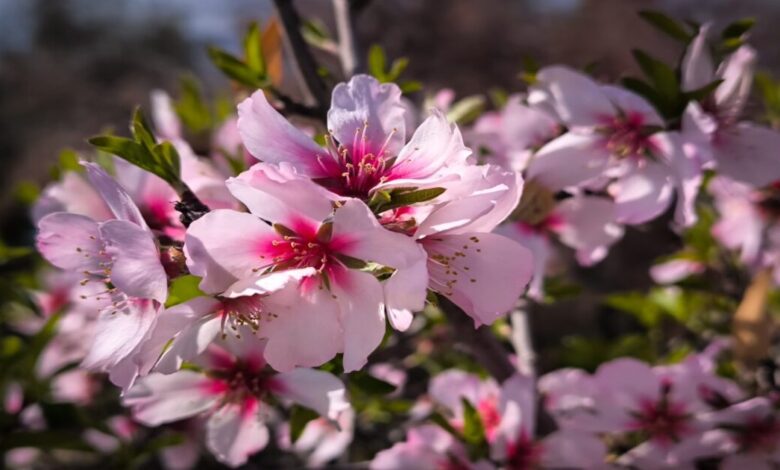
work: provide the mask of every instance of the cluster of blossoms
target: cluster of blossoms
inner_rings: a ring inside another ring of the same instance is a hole
[[[211,210],[186,228],[176,216],[174,189],[161,178],[115,159],[112,175],[96,163],[82,162],[86,175],[73,172],[48,190],[35,209],[39,230],[36,246],[46,259],[76,281],[71,286],[88,304],[89,315],[72,314],[89,325],[81,331],[80,346],[68,359],[81,359],[84,369],[107,372],[137,420],[150,426],[206,414],[208,446],[221,461],[238,466],[267,443],[265,402],[269,396],[293,400],[334,421],[348,408],[340,381],[332,375],[312,369],[341,355],[345,372],[360,370],[385,336],[386,322],[401,332],[410,326],[414,313],[423,310],[428,289],[452,300],[478,325],[491,323],[513,307],[531,278],[532,257],[524,247],[491,231],[516,207],[523,187],[521,177],[492,165],[476,165],[457,128],[436,111],[407,140],[405,111],[399,88],[364,75],[335,87],[328,117],[329,131],[324,148],[283,118],[260,90],[239,105],[236,129],[246,153],[261,161],[230,178],[215,165],[195,154],[179,136],[173,114],[158,95],[155,117],[162,136],[172,141],[181,157],[182,180]],[[185,274],[199,277],[199,295],[172,306],[168,293],[170,282]]]
[[[739,120],[753,81],[755,52],[743,44],[715,67],[704,26],[690,43],[681,63],[681,87],[688,99],[680,116],[666,116],[639,94],[558,65],[539,70],[526,94],[511,96],[501,109],[485,114],[463,132],[446,117],[447,98],[420,119],[396,85],[359,74],[333,88],[325,135],[315,139],[281,115],[272,94],[260,90],[245,99],[211,138],[212,154],[199,156],[188,144],[170,99],[163,92],[152,95],[155,134],[141,139],[169,141],[178,157],[177,185],[118,157],[86,162],[47,188],[33,209],[39,253],[56,268],[35,298],[45,318],[62,314],[55,336],[41,354],[34,374],[53,378],[55,399],[88,404],[101,384],[87,371],[107,373],[134,421],[117,415],[113,434],[129,440],[140,425],[181,430],[188,439],[166,451],[165,461],[172,469],[194,465],[201,441],[220,462],[236,467],[270,444],[276,430],[276,447],[304,455],[311,466],[322,465],[342,454],[353,439],[356,418],[346,386],[334,371],[369,373],[402,387],[405,373],[368,362],[391,329],[408,332],[430,297],[447,298],[478,326],[491,325],[516,307],[521,296],[543,299],[545,274],[553,255],[552,236],[575,251],[578,263],[589,266],[604,259],[628,226],[646,223],[672,210],[675,230],[690,227],[697,221],[696,200],[705,184],[722,216],[712,233],[724,246],[740,250],[743,262],[755,270],[771,268],[780,284],[780,133]],[[435,375],[411,414],[405,440],[377,454],[369,465],[376,469],[681,468],[708,461],[726,468],[780,466],[780,399],[772,395],[753,397],[716,373],[717,346],[672,365],[654,366],[627,357],[602,364],[593,374],[567,368],[536,378],[518,373],[500,383],[454,369]],[[699,263],[678,261],[655,270],[654,276],[670,282],[703,268]],[[299,405],[317,413],[297,439],[290,439],[292,415]],[[93,428],[83,438],[106,453],[122,444]],[[6,409],[16,414],[22,407],[17,387],[6,391]],[[15,324],[18,330],[31,333],[41,328],[46,318]],[[23,421],[31,428],[41,427],[39,412],[30,407]],[[182,299],[175,287],[192,281],[191,292]],[[199,203],[196,215],[189,214],[184,195]]]
[[[493,469],[522,470],[536,468],[695,468],[696,463],[719,462],[722,469],[755,468],[773,468],[780,463],[780,397],[774,395],[749,398],[734,382],[717,376],[715,359],[722,347],[717,342],[703,352],[689,356],[685,361],[674,365],[653,367],[636,359],[622,358],[602,364],[592,375],[580,369],[561,369],[539,377],[537,388],[530,377],[518,374],[498,385],[495,381],[456,370],[443,372],[432,379],[428,394],[417,411],[422,414],[438,409],[449,422],[449,432],[436,425],[410,422],[406,440],[377,454],[370,467],[377,470],[408,469]],[[465,408],[470,405],[484,428],[484,449],[475,451],[463,437]],[[539,412],[547,419],[539,419]]]

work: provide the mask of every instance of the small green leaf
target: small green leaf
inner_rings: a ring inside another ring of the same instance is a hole
[[[478,445],[485,441],[486,436],[483,423],[479,414],[473,405],[466,399],[462,397],[461,401],[463,408],[464,419],[463,428],[463,437],[466,442],[473,445]]]
[[[756,21],[755,18],[747,17],[738,20],[730,24],[723,30],[722,34],[722,38],[725,40],[741,38],[746,33],[754,26]]]
[[[409,63],[409,59],[405,57],[401,57],[393,61],[393,63],[390,69],[387,74],[387,81],[393,81],[399,78],[401,74],[405,71]]]
[[[349,375],[349,385],[369,395],[385,395],[393,392],[396,388],[395,386],[385,381],[379,379],[365,372],[357,372]]]
[[[679,93],[679,83],[674,69],[670,67],[661,61],[640,50],[636,49],[631,52],[645,74],[653,83],[656,89],[662,97],[671,100],[675,100]]]
[[[65,171],[71,171],[80,173],[84,172],[84,168],[79,162],[80,159],[78,154],[74,150],[70,149],[63,149],[60,153],[58,158],[59,166],[60,170]]]
[[[248,31],[243,40],[245,62],[248,67],[260,76],[266,76],[266,67],[265,60],[263,55],[262,46],[261,30],[256,22],[252,22],[249,27]]]
[[[685,93],[686,100],[695,101],[700,101],[704,100],[710,96],[718,87],[723,81],[722,78],[714,81],[695,90],[690,91]]]
[[[386,82],[386,55],[382,47],[378,44],[374,44],[369,48],[368,66],[369,72],[381,82]]]
[[[644,20],[656,28],[669,36],[686,44],[690,42],[694,36],[684,24],[679,22],[660,12],[652,10],[644,10],[639,12],[639,16]]]
[[[204,133],[210,130],[213,124],[213,119],[212,114],[204,98],[198,82],[193,76],[185,75],[180,79],[180,95],[174,104],[175,111],[188,130],[194,134],[199,134]]]
[[[453,436],[460,440],[463,440],[463,437],[459,431],[453,427],[449,421],[439,412],[434,412],[429,416],[429,420],[443,429]]]
[[[172,281],[169,290],[168,298],[165,304],[167,308],[177,305],[197,297],[207,295],[199,289],[200,277],[193,275],[185,275],[176,278]]]
[[[448,120],[463,125],[470,123],[480,116],[480,115],[484,110],[486,102],[484,96],[478,95],[474,95],[462,99],[453,104],[447,114]]]
[[[131,124],[131,131],[135,139],[135,141],[150,149],[154,148],[157,143],[154,133],[147,121],[140,107],[137,107],[134,112]]]
[[[419,91],[423,88],[422,82],[415,80],[408,80],[408,81],[401,82],[399,86],[403,94],[407,94]]]
[[[313,420],[319,417],[317,413],[308,408],[296,405],[292,407],[290,418],[290,439],[293,444],[299,439],[308,423]]]
[[[258,74],[257,71],[251,69],[250,67],[234,56],[217,48],[211,47],[208,50],[208,54],[214,65],[230,78],[240,84],[250,88],[262,88],[269,85],[270,83],[266,76]]]
[[[152,150],[153,155],[155,156],[159,164],[164,170],[166,176],[159,175],[164,179],[176,187],[181,179],[181,170],[180,157],[176,149],[171,142],[165,141],[160,144],[156,145]]]
[[[377,213],[382,212],[400,207],[426,202],[434,199],[446,191],[444,188],[437,187],[417,190],[411,189],[397,189],[389,192],[390,201],[376,207],[372,207]]]

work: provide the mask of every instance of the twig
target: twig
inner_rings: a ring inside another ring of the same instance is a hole
[[[333,0],[333,3],[336,25],[338,33],[338,50],[343,72],[346,78],[348,79],[360,70],[360,61],[354,34],[354,19],[353,12],[348,0]]]
[[[509,360],[509,351],[497,339],[487,327],[475,328],[472,319],[458,307],[444,296],[437,295],[440,307],[455,332],[457,340],[467,346],[470,352],[475,358],[497,381],[502,382],[510,377],[517,371]]]
[[[536,355],[533,347],[530,328],[528,306],[523,300],[520,304],[510,315],[512,330],[511,340],[517,355],[517,364],[520,372],[533,377],[536,375]]]
[[[287,113],[300,115],[300,116],[322,120],[326,120],[327,113],[326,109],[322,107],[314,107],[303,104],[296,101],[284,93],[273,87],[270,87],[266,90],[270,93],[279,101],[284,105],[284,109]]]
[[[328,89],[318,73],[318,66],[312,54],[301,33],[301,20],[291,0],[274,0],[274,4],[277,10],[285,32],[285,37],[293,53],[293,58],[298,72],[307,92],[314,100],[318,109],[326,109],[329,98]]]

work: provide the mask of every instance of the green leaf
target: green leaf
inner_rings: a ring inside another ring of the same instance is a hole
[[[290,439],[293,444],[298,440],[309,422],[319,417],[317,413],[307,408],[297,405],[292,407],[290,418]]]
[[[685,98],[690,101],[702,101],[709,97],[718,87],[723,81],[721,78],[699,88],[688,92],[684,93]]]
[[[730,24],[723,30],[722,34],[722,38],[725,40],[742,38],[742,36],[746,33],[755,25],[756,19],[751,17],[747,17],[738,20]]]
[[[320,47],[332,41],[330,33],[324,23],[320,19],[314,18],[304,22],[301,29],[302,35],[307,42],[316,46]]]
[[[249,27],[248,31],[243,40],[245,62],[248,67],[260,76],[266,76],[266,66],[264,56],[263,57],[261,30],[256,22],[252,22]]]
[[[473,95],[462,99],[453,104],[449,111],[447,113],[448,120],[463,125],[470,123],[480,116],[480,115],[484,110],[486,102],[484,96],[478,95]]]
[[[240,84],[250,88],[262,88],[267,86],[271,83],[266,76],[258,74],[257,71],[253,70],[239,59],[232,55],[217,48],[209,47],[208,54],[214,65],[230,78]]]
[[[386,395],[395,391],[396,387],[388,382],[379,379],[365,372],[357,372],[349,375],[349,385],[369,395]]]
[[[679,22],[660,12],[652,10],[644,10],[639,12],[639,16],[648,23],[666,34],[670,37],[687,44],[693,39],[694,34],[690,32],[688,27],[682,23]]]
[[[210,130],[213,124],[213,119],[212,114],[202,94],[201,89],[197,81],[193,76],[185,75],[180,79],[180,95],[174,104],[176,113],[189,131],[195,134],[199,134],[204,133]]]
[[[207,295],[199,289],[200,277],[193,275],[185,275],[176,278],[172,281],[169,290],[168,298],[165,304],[167,308],[177,305],[197,297]]]
[[[478,445],[484,442],[486,438],[484,427],[480,415],[472,404],[466,399],[462,397],[461,401],[463,408],[464,419],[462,436],[466,442],[473,445]]]
[[[444,193],[445,189],[437,187],[417,190],[411,189],[397,189],[386,193],[390,200],[379,205],[371,207],[377,213],[382,212],[400,207],[416,204],[429,201]],[[373,196],[371,201],[374,201]]]
[[[408,80],[408,81],[401,82],[399,86],[403,94],[407,94],[419,91],[423,88],[422,82],[415,80]]]
[[[78,154],[74,150],[70,149],[63,149],[60,153],[58,159],[60,171],[84,172],[84,168],[79,162],[80,159]]]
[[[382,47],[378,44],[374,44],[369,48],[368,67],[369,72],[381,82],[385,82],[387,76],[385,72],[386,70],[386,55]]]
[[[450,423],[442,414],[438,412],[434,412],[429,416],[429,420],[440,427],[453,436],[460,440],[463,440],[463,437],[459,431],[453,427]]]
[[[131,124],[131,131],[134,137],[135,141],[150,149],[154,148],[157,144],[156,138],[154,137],[154,133],[143,114],[140,107],[137,107],[134,112]]]
[[[641,50],[636,49],[631,52],[635,59],[647,77],[651,80],[659,94],[666,99],[673,101],[679,96],[679,83],[674,69],[661,61],[652,57]]]
[[[181,179],[181,170],[180,157],[176,149],[172,143],[168,141],[164,141],[154,147],[152,152],[168,177],[162,177],[167,181],[176,187],[177,187]]]
[[[409,59],[405,57],[401,57],[393,61],[393,63],[390,69],[387,74],[387,81],[393,81],[399,78],[401,74],[405,71],[409,63]]]

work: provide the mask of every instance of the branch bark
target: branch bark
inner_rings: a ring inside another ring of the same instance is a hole
[[[322,115],[326,113],[329,96],[329,92],[326,85],[318,73],[318,65],[313,56],[301,33],[301,19],[291,0],[273,0],[283,27],[288,44],[293,52],[293,59],[297,70],[308,94],[312,97],[316,104],[316,108],[320,110]]]
[[[353,11],[348,0],[333,0],[334,13],[338,35],[338,50],[343,72],[346,79],[348,79],[360,71],[361,65],[360,57],[357,50],[357,46],[354,33],[354,18]]]
[[[513,346],[517,354],[518,369],[523,373],[532,377],[536,377],[536,354],[533,348],[532,338],[530,327],[528,306],[524,300],[522,300],[518,306],[510,315],[510,320],[512,328],[512,334],[511,338]]]
[[[502,382],[509,378],[517,371],[509,360],[510,351],[502,345],[492,333],[488,327],[475,328],[472,319],[457,306],[444,296],[437,295],[440,307],[456,334],[456,339],[467,347],[469,351],[475,358],[497,381]]]

